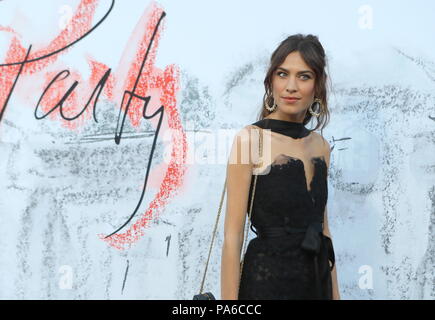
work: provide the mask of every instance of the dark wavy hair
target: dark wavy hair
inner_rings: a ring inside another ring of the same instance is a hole
[[[257,120],[261,120],[271,113],[265,107],[266,103],[271,106],[275,103],[272,94],[272,77],[277,68],[281,65],[289,54],[295,51],[299,52],[306,64],[312,68],[316,75],[315,80],[315,97],[321,99],[321,110],[313,110],[320,113],[319,117],[313,117],[317,119],[317,125],[311,130],[313,131],[319,128],[323,129],[329,121],[329,113],[327,100],[328,96],[327,83],[328,76],[325,70],[327,66],[327,60],[324,49],[319,41],[317,36],[310,34],[306,35],[300,34],[295,34],[288,37],[283,41],[279,45],[272,54],[269,67],[266,76],[264,80],[265,92],[263,99],[262,107]],[[312,115],[308,111],[302,123],[305,125],[311,121]]]

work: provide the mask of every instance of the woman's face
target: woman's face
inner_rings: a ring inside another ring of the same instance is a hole
[[[275,103],[279,106],[275,112],[285,114],[298,119],[303,119],[310,105],[313,103],[315,91],[315,73],[304,61],[298,51],[294,51],[287,56],[285,60],[275,71],[272,77],[272,91]],[[289,102],[283,99],[283,97],[296,97],[300,99],[293,102]]]

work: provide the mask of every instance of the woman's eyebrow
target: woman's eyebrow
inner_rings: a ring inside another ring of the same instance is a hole
[[[312,71],[308,70],[302,70],[298,72],[298,74],[305,73],[310,73],[314,75],[314,73]],[[289,70],[286,69],[281,67],[276,68],[284,71],[288,73],[289,73]]]

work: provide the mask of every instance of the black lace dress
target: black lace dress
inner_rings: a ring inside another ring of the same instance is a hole
[[[264,119],[252,124],[263,129],[270,129],[272,162],[267,165],[268,173],[258,175],[251,218],[251,228],[257,235],[247,246],[238,295],[238,300],[271,299],[275,300],[288,299],[332,299],[332,281],[331,274],[335,261],[334,252],[331,239],[323,234],[323,217],[328,195],[327,182],[327,166],[323,155],[304,158],[305,143],[312,134],[302,123],[271,119]],[[250,200],[253,187],[254,175],[252,179],[249,195]],[[306,181],[310,181],[309,189]]]

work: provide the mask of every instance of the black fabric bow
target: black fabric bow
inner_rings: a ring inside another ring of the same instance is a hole
[[[332,267],[331,265],[330,270],[331,272],[333,268],[335,263],[335,256],[332,244],[331,239],[323,234],[323,227],[322,222],[314,221],[309,224],[305,229],[291,227],[286,223],[284,227],[287,233],[300,232],[306,232],[303,240],[301,243],[301,248],[313,254],[313,258],[315,277],[315,283],[318,300],[323,298],[322,287],[319,271],[318,258],[322,245],[322,241],[325,241],[325,245],[324,249],[326,250],[328,258],[332,263]]]
[[[303,249],[313,253],[317,255],[320,251],[322,238],[321,239],[322,230],[322,226],[321,222],[311,222],[306,230],[304,239],[301,244],[301,246]]]
[[[290,217],[285,217],[283,226],[279,227],[266,227],[258,228],[256,232],[259,238],[276,237],[287,234],[298,233],[304,233],[304,238],[301,244],[301,248],[312,254],[313,258],[314,267],[316,292],[319,299],[323,299],[323,292],[320,274],[319,270],[318,257],[321,250],[324,250],[325,254],[332,263],[330,267],[331,272],[335,263],[335,256],[331,239],[323,234],[323,223],[320,221],[314,221],[305,227],[292,227],[290,224]]]

